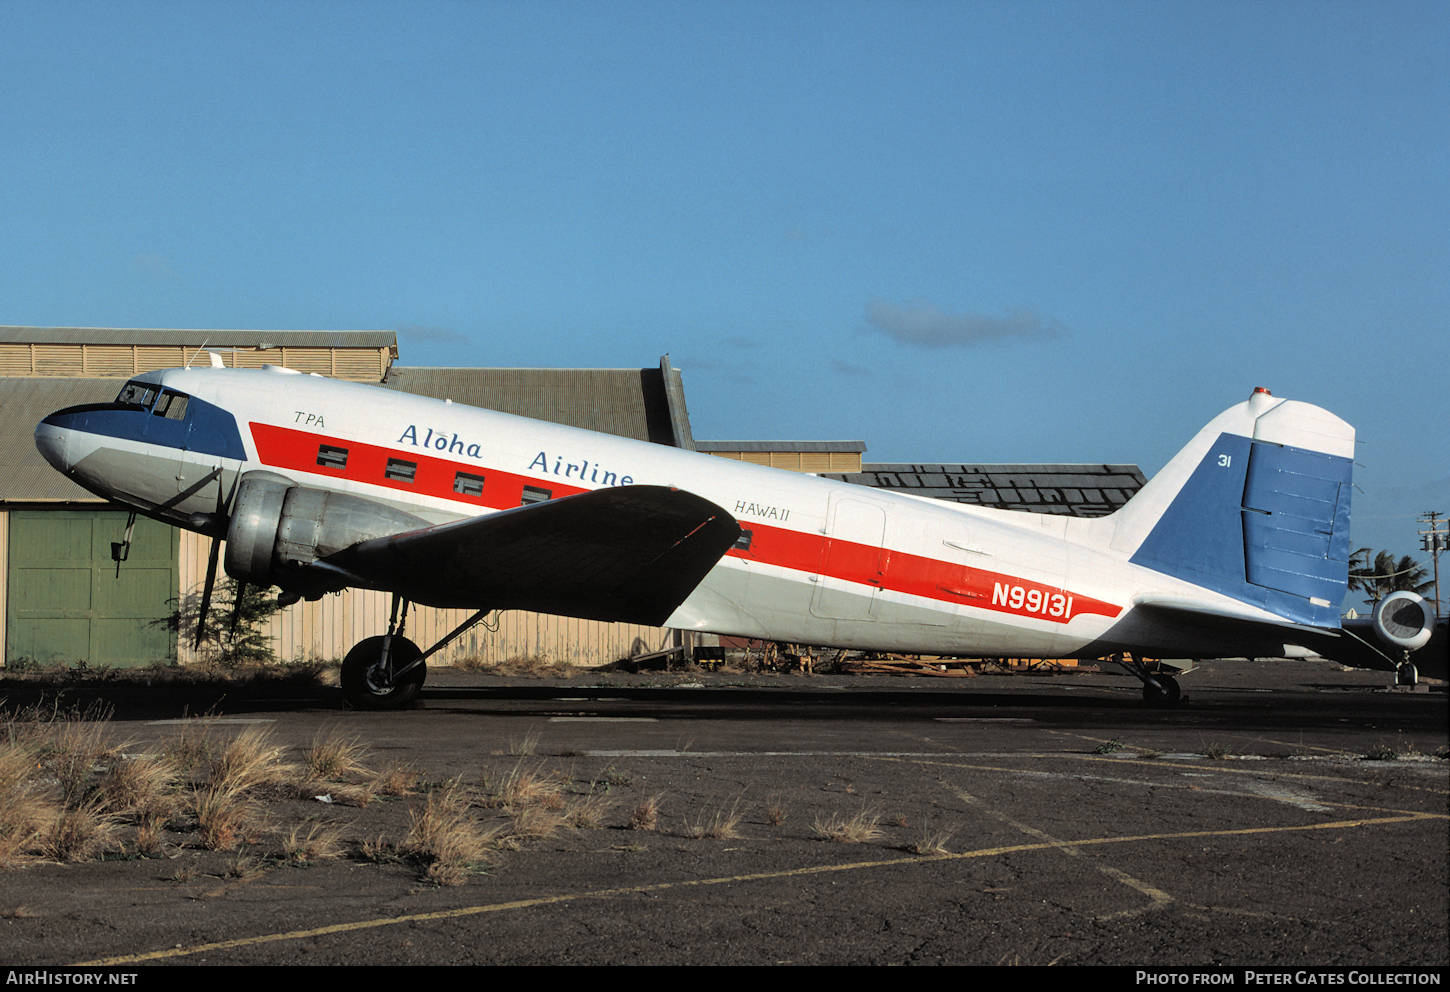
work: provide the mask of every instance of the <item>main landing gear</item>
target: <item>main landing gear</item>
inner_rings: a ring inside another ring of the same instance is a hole
[[[1144,704],[1152,708],[1170,708],[1186,705],[1188,696],[1182,693],[1177,680],[1171,675],[1163,671],[1160,665],[1155,665],[1152,671],[1143,659],[1124,654],[1114,655],[1107,659],[1126,669],[1142,681],[1143,685],[1142,691]]]
[[[388,634],[366,638],[351,649],[343,660],[341,680],[345,704],[357,710],[381,710],[402,708],[417,697],[426,678],[426,659],[483,620],[491,610],[481,609],[426,652],[402,635],[410,602],[393,594]]]

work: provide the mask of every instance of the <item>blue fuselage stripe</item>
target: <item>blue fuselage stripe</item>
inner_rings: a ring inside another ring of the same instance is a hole
[[[47,416],[42,423],[60,428],[231,459],[244,460],[247,456],[234,416],[213,404],[190,397],[185,419],[174,420],[152,414],[147,408],[121,404],[95,404],[66,408]]]

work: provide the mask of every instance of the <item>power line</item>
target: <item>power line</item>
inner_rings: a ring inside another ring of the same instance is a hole
[[[1430,552],[1434,563],[1435,604],[1435,614],[1437,619],[1441,616],[1438,559],[1440,553],[1450,545],[1450,520],[1442,520],[1443,515],[1438,511],[1426,511],[1417,518],[1418,522],[1428,524],[1429,529],[1420,531],[1422,538],[1422,550]],[[1442,523],[1446,528],[1442,530]]]

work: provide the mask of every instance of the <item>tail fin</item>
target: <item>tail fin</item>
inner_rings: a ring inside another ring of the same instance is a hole
[[[1115,515],[1111,547],[1136,563],[1268,610],[1288,621],[1322,627],[1339,627],[1339,608],[1347,588],[1351,483],[1354,430],[1349,424],[1311,404],[1274,398],[1259,388],[1251,398],[1217,417]]]

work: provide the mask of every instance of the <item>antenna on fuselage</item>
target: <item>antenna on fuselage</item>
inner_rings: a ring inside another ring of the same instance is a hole
[[[203,340],[202,344],[186,362],[184,366],[185,369],[189,369],[191,362],[194,358],[205,350],[206,346],[209,341],[209,337]]]

